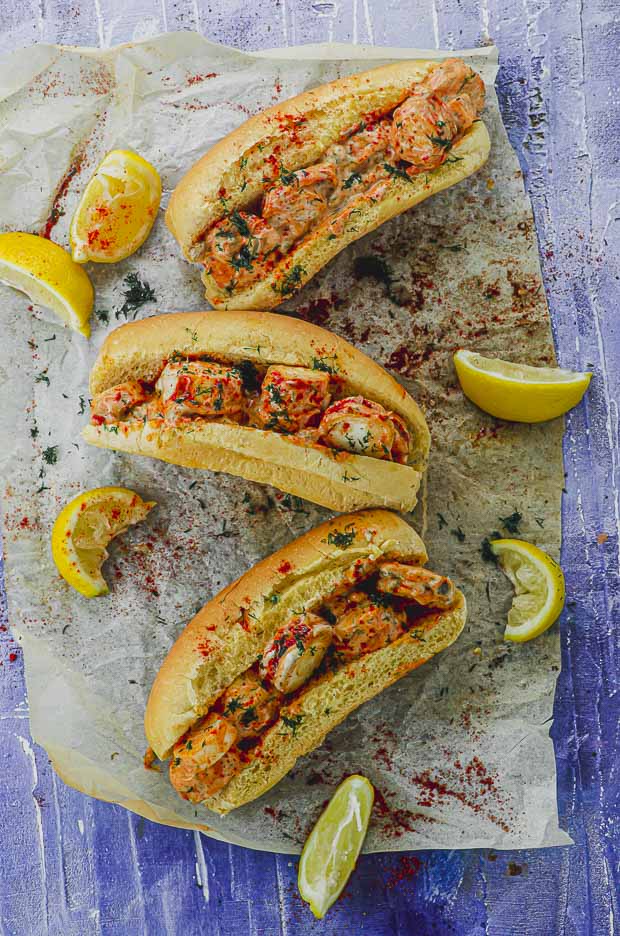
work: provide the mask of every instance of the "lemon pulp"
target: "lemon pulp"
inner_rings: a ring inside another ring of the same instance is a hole
[[[485,357],[475,352],[462,349],[454,354],[454,363],[463,393],[482,410],[500,419],[530,423],[542,422],[562,415],[579,403],[589,384],[592,374],[565,370],[560,368],[538,367]]]
[[[143,520],[155,504],[143,501],[139,495],[128,489],[117,487],[103,487],[87,491],[77,496],[65,506],[57,518],[52,531],[52,555],[59,572],[68,583],[87,598],[106,594],[109,589],[100,569],[108,556],[106,547],[112,539],[130,526]]]
[[[94,290],[87,274],[62,247],[46,238],[24,232],[0,233],[0,281],[27,294],[33,303],[51,308],[66,324],[88,337],[90,333],[89,320],[94,302]]]
[[[374,799],[374,788],[364,776],[352,775],[345,779],[337,789],[326,808],[319,818],[304,846],[299,865],[298,881],[301,897],[308,902],[315,917],[322,919],[341,893],[357,861],[366,833]]]
[[[555,622],[563,609],[565,598],[565,580],[560,566],[546,553],[531,543],[513,539],[492,540],[489,546],[498,559],[500,566],[514,586],[515,594],[504,634],[505,639],[520,642],[528,641],[544,632]]]
[[[95,171],[87,186],[71,221],[70,238],[73,259],[80,264],[89,261],[105,263],[117,262],[135,252],[147,238],[155,220],[161,199],[161,180],[157,171],[153,166],[137,154],[126,150],[113,150],[107,154]]]

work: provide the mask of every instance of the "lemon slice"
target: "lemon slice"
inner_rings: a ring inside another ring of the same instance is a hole
[[[109,590],[101,572],[101,566],[108,556],[106,547],[111,540],[130,526],[143,520],[156,503],[143,501],[138,494],[128,489],[117,487],[103,487],[87,491],[77,496],[66,505],[57,518],[52,531],[52,555],[59,572],[68,583],[87,598],[106,594]]]
[[[162,189],[160,176],[153,166],[137,154],[126,150],[112,150],[102,160],[88,184],[72,219],[69,233],[73,259],[80,264],[89,261],[110,263],[122,260],[137,250],[147,238],[155,220],[160,202]]]
[[[579,403],[590,383],[592,373],[574,372],[558,368],[538,367],[510,362],[495,358],[487,358],[475,352],[461,349],[454,356],[454,362],[463,393],[482,410],[500,419],[519,422],[534,423],[545,421],[562,415]]]
[[[308,902],[315,917],[321,920],[339,896],[355,866],[366,834],[374,799],[374,790],[370,782],[363,776],[351,775],[340,784],[326,808],[319,818],[304,846],[299,865],[298,882],[300,894],[304,900]]]
[[[562,569],[549,555],[531,543],[514,539],[499,539],[490,542],[491,549],[498,558],[500,566],[515,587],[515,595],[504,634],[505,639],[518,642],[524,642],[540,635],[556,621],[563,609],[565,598],[565,582]]]
[[[0,281],[27,294],[33,303],[51,308],[64,322],[87,337],[91,334],[89,321],[94,301],[94,291],[88,275],[63,248],[46,238],[23,232],[0,233]]]

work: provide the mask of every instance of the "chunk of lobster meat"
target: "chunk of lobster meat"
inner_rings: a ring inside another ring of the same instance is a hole
[[[244,765],[244,761],[239,751],[233,749],[228,752],[211,767],[194,775],[189,786],[183,791],[179,790],[182,798],[195,803],[203,802],[207,798],[214,795],[226,786],[234,776],[240,772]]]
[[[465,96],[469,98],[474,109],[479,113],[483,108],[485,100],[485,90],[484,83],[478,74],[469,67],[463,60],[455,58],[445,60],[433,68],[422,84],[425,88],[443,97],[450,98]]]
[[[412,94],[395,110],[391,131],[391,149],[396,160],[404,160],[410,164],[406,171],[411,175],[436,168],[446,161],[454,142],[465,133],[477,118],[484,104],[484,85],[479,76],[460,60],[451,59],[434,69],[425,81],[415,87]]]
[[[237,284],[254,277],[254,264],[262,260],[279,246],[280,236],[262,217],[241,211],[237,211],[224,217],[211,228],[205,239],[202,260],[208,274],[212,276],[218,286],[223,289],[235,282]]]
[[[329,446],[355,454],[363,455],[406,463],[410,447],[409,433],[402,418],[379,404],[358,396],[340,400],[330,406],[323,415],[319,428],[322,441]]]
[[[319,423],[321,415],[330,402],[330,376],[324,372],[301,367],[278,365],[272,365],[267,370],[262,386],[260,396],[253,410],[252,418],[254,423],[263,428],[293,433]]]
[[[327,212],[328,196],[338,184],[338,176],[334,165],[330,163],[320,163],[286,174],[285,180],[277,183],[266,192],[262,207],[262,217],[279,233],[279,249],[285,253],[312,228]]]
[[[295,617],[278,630],[263,652],[260,668],[261,676],[281,692],[287,694],[295,691],[307,682],[320,665],[332,641],[333,634],[332,627],[323,619],[314,613],[305,613]]]
[[[334,648],[337,654],[345,660],[350,660],[371,652],[381,649],[391,643],[404,633],[404,626],[406,622],[406,616],[404,612],[377,602],[365,595],[365,601],[360,600],[351,610],[345,611],[334,626]]]
[[[236,727],[239,738],[253,737],[259,734],[271,723],[276,720],[281,700],[281,696],[279,692],[262,684],[254,673],[247,671],[235,679],[222,696],[223,715]]]
[[[148,393],[139,381],[128,381],[104,391],[93,398],[91,405],[91,422],[97,425],[113,423],[121,421],[126,417],[133,408],[145,402],[148,398]]]
[[[192,786],[197,773],[211,767],[224,757],[237,740],[238,733],[234,725],[225,717],[212,713],[174,745],[169,771],[171,783],[181,794]]]
[[[379,592],[410,600],[422,605],[446,609],[453,605],[456,595],[456,588],[449,578],[442,576],[422,567],[395,562],[386,562],[380,567],[377,588]]]
[[[180,417],[202,416],[207,417],[237,419],[244,411],[246,402],[242,377],[240,373],[232,367],[214,362],[204,362],[196,360],[172,361],[165,366],[158,380],[157,387],[161,394],[163,407],[167,420],[172,421]]]
[[[391,122],[387,120],[382,120],[362,129],[358,129],[340,142],[334,144],[328,148],[325,154],[326,160],[333,162],[336,166],[340,181],[340,187],[334,197],[341,198],[344,193],[341,188],[355,195],[355,189],[361,180],[355,179],[355,174],[365,173],[376,164],[385,158],[390,144],[390,137]]]

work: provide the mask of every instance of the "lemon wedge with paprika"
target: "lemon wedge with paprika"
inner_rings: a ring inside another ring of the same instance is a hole
[[[364,776],[351,775],[341,783],[315,825],[306,842],[299,862],[298,883],[301,896],[308,903],[315,917],[321,920],[343,890],[356,864],[366,833],[374,800],[374,788]]]
[[[113,150],[105,156],[88,183],[72,219],[69,234],[73,259],[80,264],[89,261],[108,263],[120,261],[136,251],[146,240],[155,221],[161,198],[162,188],[160,176],[152,165],[136,153],[125,150]]]
[[[89,338],[90,330],[89,320],[94,302],[94,290],[87,274],[62,247],[46,238],[25,232],[0,233],[0,281],[27,294],[33,303],[50,308],[70,327]]]
[[[552,626],[562,612],[565,600],[565,582],[562,569],[549,555],[531,543],[514,539],[498,539],[490,542],[490,547],[500,566],[515,587],[515,594],[504,634],[504,639],[519,642],[525,642],[537,637]]]
[[[68,503],[57,517],[53,528],[51,541],[53,558],[59,572],[68,583],[84,596],[90,598],[106,594],[109,589],[100,569],[108,556],[106,548],[110,541],[130,526],[143,520],[156,503],[145,501],[136,493],[128,489],[117,487],[102,487],[83,492]]]
[[[455,369],[464,394],[482,410],[499,419],[518,422],[535,423],[550,420],[565,413],[579,403],[588,387],[593,374],[586,372],[575,372],[559,368],[531,366],[483,356],[473,351],[461,349],[454,354]]]

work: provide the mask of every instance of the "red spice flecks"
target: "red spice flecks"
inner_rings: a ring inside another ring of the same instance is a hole
[[[412,377],[416,375],[418,368],[431,357],[434,351],[433,346],[429,344],[423,351],[414,351],[406,345],[403,345],[393,351],[387,362],[387,367],[403,375]]]
[[[214,649],[213,644],[207,640],[204,640],[196,646],[196,650],[204,657],[210,656]]]
[[[200,83],[204,81],[218,76],[218,73],[213,72],[209,73],[190,75],[187,78],[187,85],[190,86]]]
[[[330,314],[334,306],[333,300],[325,297],[319,297],[319,298],[311,300],[309,304],[296,309],[296,314],[304,320],[319,325],[324,325],[329,320]]]
[[[413,775],[408,779],[421,789],[418,795],[418,805],[429,808],[439,806],[450,800],[456,800],[477,814],[482,815],[508,833],[510,828],[504,819],[491,812],[493,801],[496,806],[505,811],[505,800],[497,788],[496,778],[478,757],[474,756],[464,767],[458,759],[454,762],[455,773],[448,768],[446,771],[437,771],[433,776],[429,770]]]
[[[60,218],[64,213],[61,203],[65,198],[72,180],[81,170],[84,160],[84,154],[80,154],[74,160],[60,182],[53,197],[51,210],[47,220],[41,232],[41,236],[50,239],[52,230]]]
[[[499,431],[505,427],[504,423],[499,422],[489,426],[482,427],[475,435],[472,440],[474,443],[486,438],[497,438]]]
[[[283,575],[288,574],[292,569],[292,564],[288,561],[283,561],[278,568],[277,571]]]
[[[419,871],[422,866],[420,859],[415,856],[403,855],[399,859],[395,867],[390,870],[390,873],[386,881],[386,888],[392,889],[403,881],[412,879]]]
[[[25,529],[27,529],[30,525],[30,521],[28,517],[24,516],[21,520],[19,524],[20,528]]]
[[[395,795],[391,793],[383,794],[375,785],[375,797],[373,809],[373,813],[381,825],[383,834],[393,838],[399,838],[406,832],[415,832],[419,823],[427,823],[436,821],[433,817],[428,815],[403,808],[393,807],[387,802],[386,796]]]
[[[10,652],[8,658],[9,662],[13,662],[17,659],[18,654],[14,652]]]

